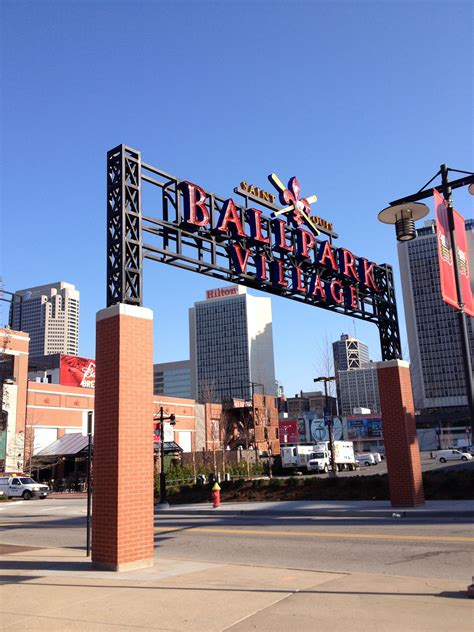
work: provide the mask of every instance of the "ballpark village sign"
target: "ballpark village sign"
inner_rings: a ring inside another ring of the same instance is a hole
[[[268,178],[277,191],[281,207],[275,205],[275,196],[258,187],[243,182],[233,191],[244,200],[240,205],[231,197],[223,198],[188,180],[180,180],[156,168],[142,162],[140,151],[121,145],[108,152],[108,233],[107,306],[119,303],[142,305],[142,262],[144,258],[169,264],[360,319],[375,323],[379,329],[383,360],[401,358],[400,341],[391,266],[379,265],[342,247],[334,247],[333,240],[336,236],[330,222],[311,214],[310,205],[317,200],[316,195],[303,198],[297,178],[292,177],[286,187],[274,173]],[[149,187],[150,210],[142,208],[144,188]]]
[[[153,397],[153,313],[142,305],[142,266],[144,258],[157,261],[377,324],[379,329],[383,360],[377,368],[391,500],[394,506],[412,506],[423,502],[422,482],[408,363],[400,360],[400,342],[391,268],[332,244],[336,236],[331,223],[310,213],[317,196],[304,197],[296,177],[285,185],[274,173],[268,178],[277,191],[274,195],[255,185],[243,182],[233,191],[242,200],[239,205],[233,197],[223,198],[202,188],[198,183],[179,179],[141,161],[141,153],[122,144],[107,153],[107,307],[97,313],[94,448],[94,481],[92,535],[92,561],[97,568],[120,571],[152,565],[154,552],[153,455],[151,424],[157,412]],[[188,409],[175,402],[166,404],[166,414],[188,415]],[[233,292],[236,288],[229,287],[216,292]]]

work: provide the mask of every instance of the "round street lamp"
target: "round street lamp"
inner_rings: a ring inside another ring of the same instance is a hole
[[[416,236],[415,222],[429,214],[429,209],[427,205],[422,203],[407,202],[392,206],[387,207],[378,214],[378,219],[383,223],[395,225],[396,233],[396,239],[399,241],[408,241],[413,240]]]

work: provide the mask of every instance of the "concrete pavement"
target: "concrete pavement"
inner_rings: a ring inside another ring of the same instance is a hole
[[[251,630],[278,632],[325,630],[378,631],[431,632],[451,630],[470,631],[473,625],[474,602],[466,597],[466,584],[454,581],[357,573],[335,573],[248,565],[193,562],[156,558],[154,567],[122,574],[94,571],[82,550],[60,549],[30,549],[2,546],[0,595],[1,631],[64,632],[74,631],[89,632],[144,630],[208,632],[220,631],[245,632]]]

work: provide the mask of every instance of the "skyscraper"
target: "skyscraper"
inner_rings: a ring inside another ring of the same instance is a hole
[[[56,283],[28,288],[15,292],[15,299],[12,304],[11,311],[11,327],[16,330],[27,332],[30,336],[30,356],[40,356],[61,353],[71,355],[78,355],[79,322],[79,308],[80,296],[74,285],[66,282],[58,282]]]
[[[336,376],[338,371],[360,368],[362,364],[369,362],[369,355],[368,346],[358,339],[347,334],[342,334],[339,340],[332,343],[333,351],[334,368]]]
[[[380,407],[377,374],[375,368],[370,365],[368,346],[358,339],[347,334],[342,334],[339,340],[333,343],[333,356],[337,390],[337,395],[340,414],[345,416],[352,415],[354,408],[368,408],[374,412],[378,412]]]
[[[377,370],[370,362],[362,366],[363,367],[338,372],[338,382],[340,398],[339,407],[340,414],[344,416],[349,416],[354,414],[354,409],[361,408],[368,408],[373,413],[379,413],[381,410],[378,385]]]
[[[220,401],[226,397],[240,398],[246,400],[250,399],[253,391],[276,397],[272,326],[271,299],[252,296],[246,293],[246,289],[239,286],[230,286],[208,291],[206,300],[197,302],[190,310],[190,352],[194,394],[198,401]]]
[[[466,406],[467,402],[458,316],[457,311],[442,300],[440,286],[436,226],[434,220],[429,220],[421,229],[417,230],[417,238],[410,242],[399,243],[398,248],[410,357],[415,407],[419,410]],[[469,252],[471,287],[474,282],[474,220],[470,219],[465,221]],[[474,330],[473,319],[468,317],[468,330],[471,356],[474,356]]]

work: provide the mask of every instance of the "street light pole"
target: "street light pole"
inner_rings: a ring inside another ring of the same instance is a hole
[[[415,221],[429,214],[429,208],[424,204],[419,204],[417,201],[431,197],[435,188],[443,195],[446,202],[447,213],[453,259],[453,265],[458,302],[459,330],[461,341],[462,355],[471,431],[474,431],[474,389],[472,373],[472,365],[465,309],[460,281],[452,198],[452,190],[460,187],[469,186],[469,193],[474,194],[474,173],[452,169],[443,164],[433,178],[418,192],[412,195],[392,201],[389,206],[378,214],[379,220],[383,223],[395,224],[397,241],[409,241],[416,238]],[[464,175],[460,178],[449,181],[448,176],[450,171],[457,172]],[[437,176],[441,176],[441,185],[434,187],[427,188]]]
[[[87,458],[87,506],[86,539],[86,557],[89,557],[91,549],[91,509],[92,495],[91,476],[92,454],[92,437],[93,415],[93,411],[89,411],[87,414],[88,419],[87,422],[87,435],[88,439]]]
[[[335,454],[333,434],[333,423],[332,410],[329,409],[328,382],[334,381],[336,376],[322,376],[312,380],[315,382],[324,382],[325,402],[325,409],[324,420],[325,424],[328,428],[331,462],[331,469],[329,473],[329,477],[337,477],[337,469],[335,461]]]
[[[446,202],[451,244],[453,255],[453,266],[459,307],[458,314],[462,353],[468,404],[469,408],[470,416],[471,429],[474,429],[474,394],[472,374],[472,366],[466,316],[459,270],[459,265],[457,253],[456,235],[455,231],[452,198],[452,190],[448,178],[448,171],[447,167],[444,163],[440,168],[442,181],[443,196]]]
[[[160,407],[159,413],[154,416],[154,420],[159,420],[160,442],[160,473],[159,477],[160,485],[160,500],[158,504],[161,509],[169,508],[169,503],[167,502],[166,491],[166,479],[164,459],[164,421],[168,419],[173,427],[176,423],[174,413],[165,417],[163,407]]]

